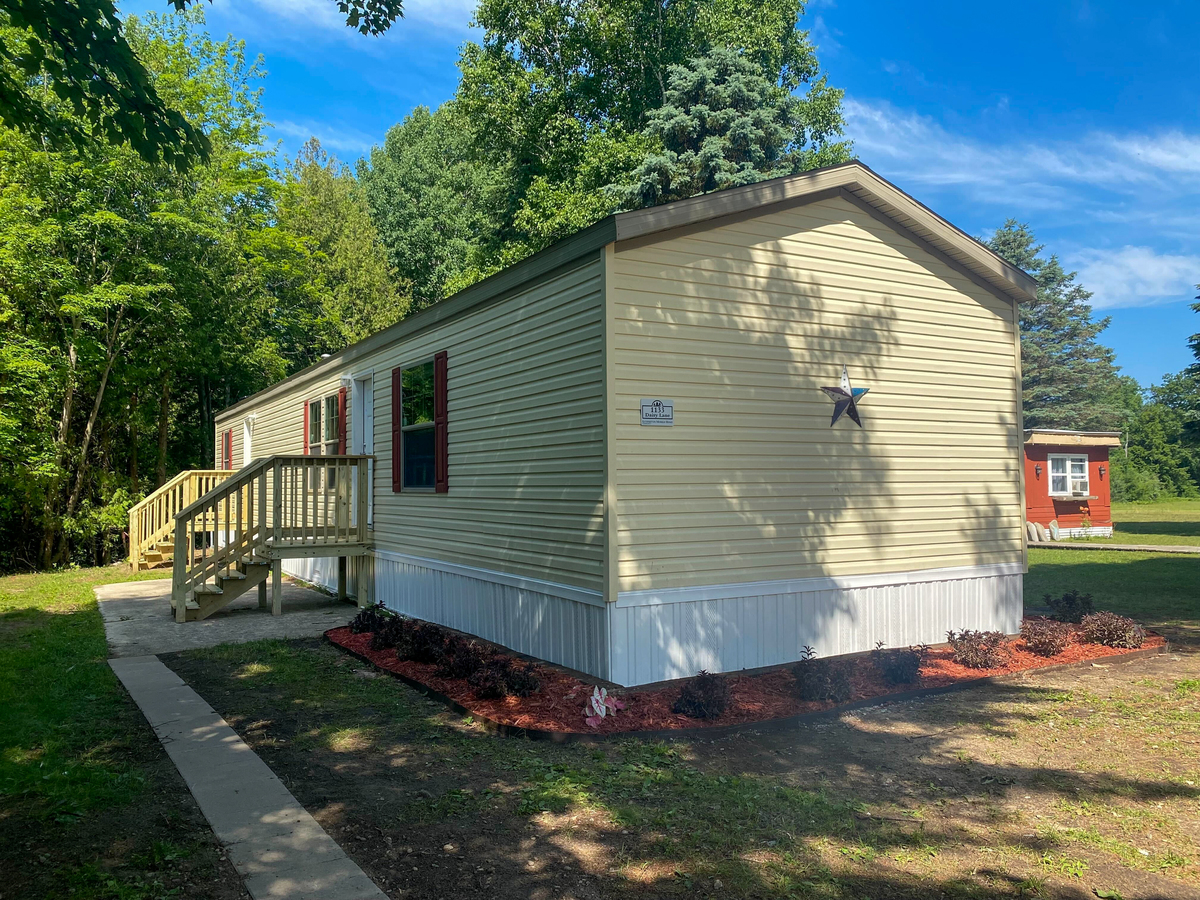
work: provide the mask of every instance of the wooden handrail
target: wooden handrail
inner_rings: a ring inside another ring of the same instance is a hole
[[[368,455],[311,456],[303,455],[277,455],[255,460],[174,514],[174,562],[172,600],[178,621],[185,621],[186,602],[209,582],[248,564],[294,556],[334,556],[360,550],[367,543]]]
[[[131,567],[134,572],[138,571],[147,553],[152,546],[169,538],[173,531],[175,514],[233,474],[233,470],[183,470],[132,507],[129,512],[129,555]]]

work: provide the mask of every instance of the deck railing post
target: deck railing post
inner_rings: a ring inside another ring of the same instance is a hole
[[[280,547],[282,536],[283,494],[283,470],[281,461],[276,460],[273,466],[273,510],[274,514],[273,531],[274,542],[276,547]]]
[[[186,575],[190,562],[191,553],[187,544],[187,533],[185,520],[177,517],[175,524],[173,570],[172,585],[172,600],[175,612],[175,618],[178,623],[186,622]]]

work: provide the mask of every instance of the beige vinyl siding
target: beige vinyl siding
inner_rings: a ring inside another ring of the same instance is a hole
[[[231,428],[233,432],[233,468],[240,469],[243,464],[243,428],[246,417],[255,416],[252,435],[252,452],[255,459],[277,454],[302,454],[304,450],[304,407],[306,402],[337,393],[341,386],[340,372],[322,372],[319,376],[297,384],[294,389],[269,398],[247,409],[237,411],[232,415],[221,413],[216,417],[217,459],[220,463],[220,435]],[[347,435],[349,435],[351,411],[349,401],[347,407]]]
[[[229,420],[235,429],[235,462],[239,462],[240,423],[246,412],[258,413],[253,447],[256,457],[272,452],[301,452],[303,400],[338,388],[341,376],[372,374],[374,422],[374,544],[377,549],[541,579],[597,591],[602,590],[604,445],[601,265],[598,253],[504,297],[352,360],[345,370],[330,371]],[[427,361],[439,350],[448,351],[448,493],[392,492],[391,369]]]
[[[1020,561],[1023,517],[1019,477],[1020,443],[1013,305],[846,199],[833,198],[639,246],[617,247],[608,272],[615,439],[619,586],[622,591],[887,572]],[[838,384],[845,363],[853,386],[870,388],[860,407],[864,430],[845,417],[830,429],[833,404],[818,388]],[[640,427],[639,400],[656,396],[675,401],[675,426]]]
[[[601,267],[598,255],[501,300],[392,345],[358,363],[358,370],[374,370],[375,452],[375,543],[379,549],[528,576],[599,591],[602,587],[603,377]],[[439,351],[447,350],[449,493],[391,492],[391,369],[426,361]]]

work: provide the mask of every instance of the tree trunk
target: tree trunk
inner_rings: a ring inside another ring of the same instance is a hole
[[[58,517],[60,474],[66,461],[67,442],[70,434],[78,356],[77,341],[80,325],[78,317],[72,317],[71,336],[67,346],[68,369],[64,387],[64,395],[60,420],[55,437],[55,473],[49,478],[44,506],[42,543],[40,564],[45,569],[52,568],[59,536]]]
[[[138,448],[139,442],[138,437],[137,418],[138,406],[137,393],[136,389],[131,393],[129,423],[129,437],[130,441],[129,460],[129,472],[132,495],[137,496],[140,492],[138,458]]]
[[[156,487],[163,485],[166,480],[166,461],[169,433],[169,422],[171,379],[169,372],[163,379],[159,401],[158,436],[156,471]]]
[[[116,342],[124,312],[123,306],[118,313],[106,346],[106,364],[97,391],[94,403],[85,427],[74,484],[67,505],[65,515],[70,516],[76,511],[83,488],[87,466],[87,455],[95,429],[95,425],[100,411],[108,379],[114,364],[118,350]]]

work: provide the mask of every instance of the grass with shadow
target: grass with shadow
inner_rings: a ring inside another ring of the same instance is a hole
[[[1031,548],[1029,552],[1030,567],[1024,585],[1027,610],[1042,612],[1042,597],[1047,593],[1056,596],[1073,589],[1092,594],[1097,608],[1110,610],[1134,618],[1167,637],[1172,643],[1192,648],[1200,647],[1200,555],[1190,555],[1097,550],[1085,551]]]
[[[1086,538],[1074,539],[1099,543],[1140,544],[1172,546],[1200,545],[1200,500],[1187,500],[1177,499],[1150,503],[1114,503],[1112,507],[1114,533],[1112,538]]]
[[[1183,742],[1200,724],[1200,697],[1168,659],[1149,661],[1163,670],[1114,667],[1044,676],[1036,684],[992,686],[919,703],[891,704],[783,734],[653,744],[629,739],[599,747],[548,745],[494,737],[329,646],[309,641],[247,644],[179,654],[165,660],[227,717],[352,856],[392,897],[596,897],[711,895],[738,897],[1085,897],[1095,888],[1146,897],[1200,897],[1194,827],[1200,798],[1194,757]]]
[[[243,888],[228,864],[220,861],[215,840],[150,728],[107,665],[107,647],[93,586],[130,579],[123,568],[0,577],[0,869],[12,874],[0,888],[3,897],[46,896],[142,898],[164,896],[195,876],[213,880],[212,897],[241,897]]]

